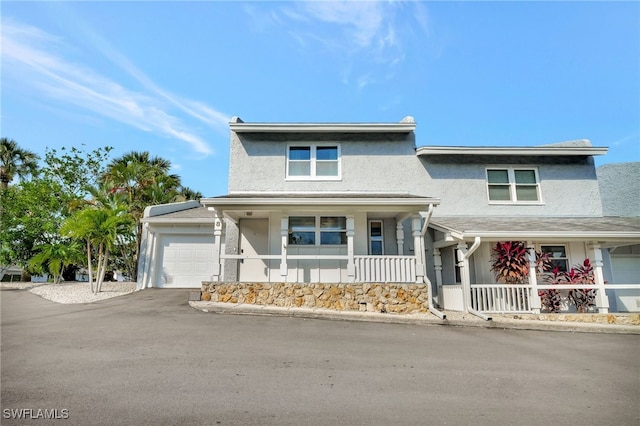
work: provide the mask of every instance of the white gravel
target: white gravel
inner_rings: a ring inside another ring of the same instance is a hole
[[[20,282],[18,283],[2,283],[0,287],[26,290],[46,299],[57,303],[68,304],[89,303],[127,294],[133,292],[136,287],[136,282],[104,282],[100,293],[96,294],[91,293],[91,285],[87,282],[67,282],[59,284],[43,283]]]

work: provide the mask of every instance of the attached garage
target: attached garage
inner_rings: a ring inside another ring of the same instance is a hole
[[[617,248],[611,255],[612,275],[615,284],[640,284],[640,245]],[[640,291],[635,289],[627,289],[625,290],[618,290],[611,292],[619,312],[640,312]]]
[[[196,200],[182,203],[178,203],[147,207],[142,221],[143,229],[138,269],[137,290],[151,287],[162,288],[200,288],[203,281],[211,281],[216,271],[215,259],[215,245],[214,224],[219,221],[214,212],[203,207]]]
[[[168,234],[161,237],[161,242],[158,248],[158,261],[161,266],[157,271],[155,282],[159,288],[200,288],[202,281],[211,281],[213,273],[214,240],[213,235],[172,235]]]

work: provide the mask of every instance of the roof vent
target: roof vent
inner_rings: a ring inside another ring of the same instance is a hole
[[[412,116],[406,116],[399,122],[402,123],[415,123],[414,117]]]

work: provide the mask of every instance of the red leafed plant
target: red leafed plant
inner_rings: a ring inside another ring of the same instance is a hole
[[[589,259],[587,257],[580,266],[578,265],[568,271],[560,271],[557,267],[552,270],[551,275],[547,275],[547,281],[553,284],[595,284],[595,279],[594,272]],[[584,313],[595,307],[596,289],[571,289],[568,293],[569,302],[575,304],[577,312]],[[559,313],[561,303],[559,290],[550,290],[539,291],[543,306],[553,313]]]
[[[528,279],[530,265],[528,251],[526,243],[518,241],[496,242],[492,250],[492,257],[491,270],[495,273],[497,281],[507,284],[526,284]],[[575,266],[568,271],[562,271],[553,265],[550,253],[543,253],[536,251],[536,274],[552,284],[595,284],[593,268],[588,258],[580,265]],[[596,289],[573,289],[568,292],[569,302],[574,304],[579,313],[587,312],[595,306]],[[559,290],[547,289],[538,292],[543,307],[550,312],[557,313],[561,311],[561,294]]]
[[[524,242],[514,241],[507,241],[503,242],[497,242],[492,249],[492,262],[491,269],[496,275],[496,281],[508,284],[524,284],[529,273],[529,264],[527,247]]]
[[[576,266],[566,273],[566,278],[569,284],[595,284],[594,270],[588,258],[584,260],[582,265],[578,265]],[[569,291],[568,297],[571,302],[575,305],[578,312],[588,312],[590,309],[595,307],[596,289],[573,289]]]

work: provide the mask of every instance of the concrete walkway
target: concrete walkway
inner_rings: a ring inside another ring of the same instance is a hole
[[[323,309],[315,309],[292,307],[283,307],[198,301],[190,301],[189,305],[195,309],[205,312],[221,314],[250,315],[261,315],[305,318],[339,320],[390,323],[433,325],[529,330],[576,332],[628,334],[640,334],[640,325],[629,325],[607,324],[588,322],[563,322],[559,321],[529,320],[506,315],[493,315],[490,322],[468,313],[445,311],[447,319],[443,320],[432,314],[416,314],[400,315],[394,314],[351,311],[338,311]]]

